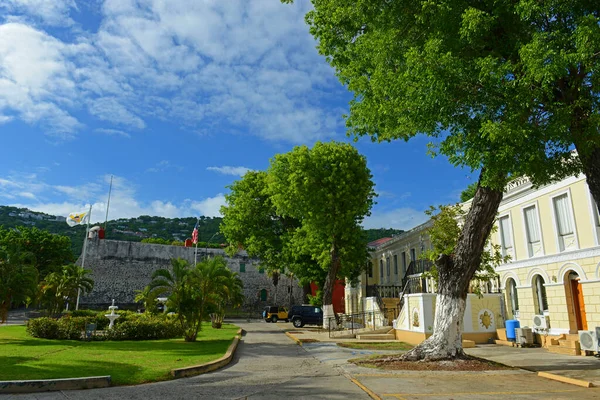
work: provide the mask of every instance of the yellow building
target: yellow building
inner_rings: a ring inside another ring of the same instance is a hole
[[[533,327],[548,348],[552,342],[548,339],[559,336],[570,341],[569,354],[578,354],[577,331],[591,330],[600,325],[600,216],[583,174],[540,187],[534,188],[527,178],[516,179],[507,185],[499,210],[496,224],[498,228],[491,241],[499,245],[503,253],[512,257],[509,262],[498,267],[499,280],[488,284],[482,291],[491,294],[502,291],[503,304],[489,308],[494,314],[496,328],[502,328],[505,319],[518,319],[521,326]],[[369,267],[356,287],[346,287],[346,306],[349,312],[365,311],[365,304],[377,308],[395,309],[397,331],[404,329],[427,334],[431,331],[429,321],[434,317],[428,304],[434,302],[430,294],[435,292],[433,281],[422,278],[422,273],[428,269],[427,261],[419,260],[420,254],[431,246],[426,232],[432,222],[429,221],[395,237],[373,242]],[[415,315],[420,315],[424,324],[415,328]],[[465,320],[465,326],[474,325],[473,333],[479,332],[475,323]],[[419,306],[410,310],[406,307],[406,301]],[[466,209],[470,206],[470,201],[463,204]]]
[[[585,176],[581,175],[534,189],[526,177],[509,183],[499,209],[497,222],[498,230],[492,239],[496,244],[500,245],[503,253],[511,256],[511,261],[497,268],[505,298],[507,318],[520,320],[520,325],[534,327],[538,332],[550,335],[575,334],[580,330],[591,330],[600,325],[600,249],[599,242],[600,230],[598,210],[587,185]]]

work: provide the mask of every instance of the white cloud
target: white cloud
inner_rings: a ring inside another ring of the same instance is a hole
[[[6,110],[30,124],[41,124],[49,134],[68,138],[82,129],[82,125],[74,115],[85,110],[95,119],[111,124],[103,128],[121,131],[119,125],[143,130],[150,118],[163,120],[187,131],[219,129],[222,134],[247,129],[251,134],[270,140],[304,143],[332,137],[344,128],[339,111],[325,107],[326,100],[343,98],[345,91],[336,81],[332,71],[314,49],[315,44],[303,20],[310,5],[307,1],[285,6],[277,2],[234,0],[215,2],[202,2],[191,0],[106,0],[102,5],[99,28],[93,32],[70,26],[69,12],[77,8],[74,0],[11,0],[3,6],[8,15],[5,21],[19,21],[0,25],[0,113]],[[27,25],[27,19],[10,19],[10,14],[18,12],[44,19],[46,24],[59,24],[69,32],[59,38]]]
[[[11,200],[11,206],[24,207],[36,211],[65,216],[72,212],[86,210],[92,203],[92,221],[96,223],[104,221],[107,204],[107,193],[111,175],[105,175],[90,183],[76,186],[62,185],[51,185],[40,181],[36,174],[15,174],[8,177],[0,177],[0,197]],[[218,216],[220,207],[226,203],[223,193],[198,201],[185,200],[179,203],[157,199],[149,201],[140,201],[137,187],[127,179],[114,175],[109,214],[110,219],[137,217],[141,215],[153,215],[167,217],[188,217],[193,215]],[[65,201],[47,200],[50,198],[55,199],[57,194]]]
[[[4,0],[0,6],[0,10],[11,12],[18,12],[25,13],[41,20],[45,24],[54,26],[63,25],[71,25],[73,22],[69,15],[70,10],[77,8],[74,0]]]
[[[77,96],[75,86],[71,76],[72,71],[65,58],[65,53],[69,51],[68,46],[43,32],[22,24],[10,23],[0,26],[0,112],[12,111],[23,120],[32,124],[40,122],[44,125],[49,133],[62,137],[67,137],[82,126],[79,121],[61,107],[72,103]]]
[[[131,138],[131,136],[129,133],[119,130],[113,129],[97,128],[99,129],[95,129],[95,132],[112,136],[121,136],[127,138]]]
[[[212,217],[221,216],[220,210],[221,206],[226,204],[225,196],[221,193],[217,195],[217,196],[205,199],[201,201],[196,201],[192,202],[191,207],[194,210],[198,211],[202,215]]]
[[[242,176],[247,172],[252,170],[248,168],[240,166],[239,167],[227,166],[223,166],[221,167],[207,167],[206,169],[210,171],[214,171],[222,174],[229,175],[240,176]]]
[[[367,229],[390,228],[407,230],[415,227],[427,221],[430,218],[422,211],[416,210],[412,208],[399,208],[391,210],[376,210],[372,211],[372,215],[364,219],[363,226]]]

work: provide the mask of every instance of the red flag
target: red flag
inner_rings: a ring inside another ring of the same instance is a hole
[[[198,222],[197,222],[192,233],[192,242],[195,244],[199,243],[198,242]]]

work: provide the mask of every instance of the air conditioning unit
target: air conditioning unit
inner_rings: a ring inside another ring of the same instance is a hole
[[[591,331],[589,330],[583,330],[579,331],[579,339],[581,350],[592,351],[596,352],[600,351],[599,339],[600,335],[600,327],[596,327],[596,329]]]
[[[546,330],[550,328],[550,324],[549,317],[548,317],[544,315],[534,315],[533,320],[533,327],[538,330]]]
[[[533,331],[531,328],[527,327],[522,327],[524,328],[516,328],[515,330],[516,342],[521,345],[529,345],[533,344],[534,340]]]

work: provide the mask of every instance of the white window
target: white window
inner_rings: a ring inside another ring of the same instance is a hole
[[[538,256],[543,254],[542,250],[541,235],[539,222],[537,210],[535,205],[531,205],[533,206],[528,207],[523,210],[525,223],[526,235],[528,251],[530,257]]]
[[[499,218],[499,228],[501,247],[503,257],[508,255],[514,258],[513,243],[512,237],[511,233],[510,220],[508,215]]]
[[[533,285],[535,305],[535,310],[538,315],[544,314],[544,311],[548,311],[548,308],[546,292],[544,279],[539,275],[535,275]]]
[[[567,193],[565,193],[552,199],[554,209],[559,251],[571,250],[577,248],[574,225],[571,206],[569,197]]]
[[[509,296],[511,310],[513,318],[518,317],[519,313],[519,309],[518,294],[516,286],[516,282],[511,277],[507,282],[506,288]]]

